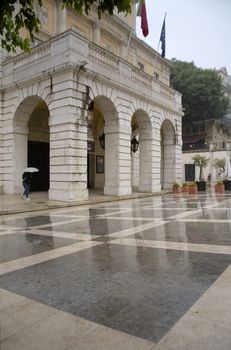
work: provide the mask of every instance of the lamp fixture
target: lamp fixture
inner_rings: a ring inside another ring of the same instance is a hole
[[[95,111],[94,110],[94,104],[96,104],[92,101],[91,101],[88,107],[88,111],[91,112]]]
[[[135,136],[134,136],[131,141],[131,151],[134,153],[138,151],[139,146],[139,142],[136,138]]]
[[[102,149],[105,149],[105,133],[102,133],[102,135],[99,135],[99,139],[100,145]]]
[[[86,61],[80,61],[78,65],[79,66],[78,71],[79,73],[82,69],[84,71],[85,70],[85,66],[89,63]]]

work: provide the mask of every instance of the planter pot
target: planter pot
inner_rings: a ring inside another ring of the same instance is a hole
[[[215,187],[215,192],[218,193],[224,193],[225,189],[225,188],[224,184],[216,184]]]
[[[179,187],[173,187],[172,190],[174,194],[176,194],[181,193],[181,188]]]
[[[206,181],[196,181],[197,187],[199,192],[200,191],[206,191]]]
[[[188,186],[182,186],[182,193],[188,193]]]
[[[198,193],[198,189],[197,186],[189,186],[188,189],[188,193],[191,194],[197,194]]]

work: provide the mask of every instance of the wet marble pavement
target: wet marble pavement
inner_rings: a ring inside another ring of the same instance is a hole
[[[166,195],[91,205],[79,207],[63,208],[37,213],[27,213],[4,216],[0,217],[0,350],[31,350],[41,349],[84,350],[113,349],[184,350],[199,349],[208,350],[231,350],[231,194],[216,196],[210,192],[196,196]]]

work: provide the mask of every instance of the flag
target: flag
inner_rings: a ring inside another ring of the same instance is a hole
[[[165,19],[164,19],[161,32],[160,39],[161,44],[162,54],[161,53],[162,58],[165,58],[165,42],[166,38],[165,31]]]
[[[139,3],[137,12],[137,16],[140,16],[141,18],[141,28],[144,36],[146,37],[148,35],[149,31],[147,17],[146,9],[145,0],[138,0]]]

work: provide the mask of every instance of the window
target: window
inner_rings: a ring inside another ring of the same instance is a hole
[[[143,64],[139,62],[138,63],[138,68],[142,71],[144,71],[144,64]]]
[[[154,73],[153,75],[155,79],[159,80],[159,74],[155,72]]]

